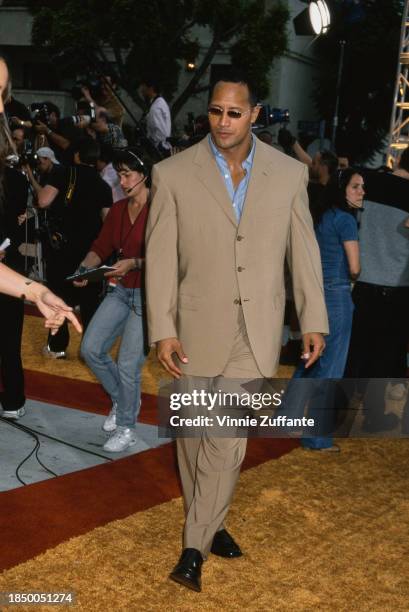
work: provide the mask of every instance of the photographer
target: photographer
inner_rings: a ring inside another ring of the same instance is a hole
[[[64,182],[66,175],[66,169],[58,162],[52,149],[48,147],[42,147],[36,151],[37,161],[35,174],[30,164],[24,164],[23,169],[32,187],[36,201],[40,209],[48,206],[49,196],[48,191],[45,187],[51,182]],[[40,211],[39,216],[40,222],[41,240],[45,259],[50,258],[50,240],[52,240],[52,229],[54,225],[54,211],[59,211],[64,202],[64,193],[59,193],[54,200],[51,210],[44,211]]]
[[[21,127],[15,127],[14,129],[13,127],[11,134],[13,142],[14,142],[17,153],[20,155],[23,153],[26,136],[25,129]]]
[[[24,165],[24,170],[29,179],[35,193],[39,207],[47,206],[48,199],[47,192],[44,188],[49,182],[51,177],[56,175],[61,177],[60,180],[64,180],[65,175],[65,171],[56,158],[52,149],[48,147],[42,147],[35,152],[38,158],[37,165],[37,169],[39,176],[38,182],[30,165]],[[57,178],[53,180],[58,180]]]
[[[92,103],[99,107],[104,107],[112,122],[121,128],[125,111],[122,105],[119,101],[114,93],[117,87],[115,80],[110,75],[106,75],[97,79],[97,84],[93,83],[94,87],[91,86],[91,88],[84,84],[81,88],[82,95],[88,103]]]
[[[111,122],[105,108],[100,107],[97,111],[96,116],[96,120],[91,122],[90,126],[87,128],[87,132],[93,137],[96,138],[101,145],[108,145],[115,149],[124,148],[127,146],[127,141],[124,136],[121,128],[117,125]]]
[[[143,80],[140,86],[140,91],[149,107],[145,116],[147,136],[161,154],[163,156],[168,157],[171,153],[171,145],[167,140],[171,135],[171,116],[169,106],[161,94],[158,83],[153,79],[148,78]]]
[[[22,128],[32,128],[31,115],[27,107],[21,102],[15,99],[10,93],[9,97],[5,104],[5,112],[9,122],[9,124],[13,129],[18,126]]]
[[[103,219],[112,205],[112,193],[110,187],[100,176],[95,166],[100,154],[99,146],[97,142],[89,138],[78,142],[75,146],[74,165],[68,168],[58,167],[43,150],[39,150],[40,163],[43,167],[44,186],[40,185],[29,171],[29,178],[37,195],[39,207],[49,209],[50,215],[43,233],[43,242],[45,253],[48,286],[72,306],[79,305],[83,324],[85,329],[98,306],[101,287],[98,283],[89,285],[85,290],[80,291],[64,280],[72,274],[81,262],[101,228]],[[44,350],[44,355],[55,358],[65,358],[69,339],[68,325],[64,324],[55,336],[49,335],[48,344]],[[47,172],[50,160],[53,164],[51,170]]]
[[[81,131],[83,129],[82,136],[87,135],[97,140],[102,145],[108,145],[114,148],[123,148],[128,145],[121,128],[117,125],[111,122],[105,108],[99,107],[97,108],[94,104],[82,99],[77,102],[76,109],[77,114],[73,116],[64,118],[62,122],[70,122],[76,129],[77,134],[81,136]]]
[[[62,120],[59,108],[51,102],[45,101],[43,103],[32,105],[33,115],[33,127],[34,131],[38,136],[42,136],[40,143],[36,143],[42,146],[49,146],[54,152],[58,160],[65,165],[69,165],[72,161],[72,151],[70,146],[78,137],[77,133],[72,123]]]

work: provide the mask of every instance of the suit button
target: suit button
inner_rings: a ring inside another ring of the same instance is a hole
[[[240,235],[237,236],[237,241],[239,241],[243,240],[244,237]]]
[[[235,305],[239,305],[241,304],[241,300],[239,299],[235,299],[234,302]]]
[[[238,272],[240,272],[245,270],[245,268],[241,266],[240,265],[237,269]]]

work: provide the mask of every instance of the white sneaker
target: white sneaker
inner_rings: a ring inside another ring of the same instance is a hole
[[[108,416],[104,422],[102,426],[102,429],[107,432],[110,432],[115,431],[117,426],[116,423],[117,406],[118,404],[117,402],[113,402],[111,410]],[[140,401],[140,408],[141,406],[141,399]]]
[[[16,419],[16,420],[24,416],[25,416],[26,412],[24,407],[19,408],[21,409],[15,410],[3,410],[2,414],[0,415],[5,418]]]
[[[136,444],[138,440],[134,429],[128,428],[121,426],[117,426],[115,433],[113,433],[107,442],[103,446],[104,450],[110,452],[120,452],[126,450],[130,446]]]
[[[113,431],[117,428],[116,421],[117,403],[118,402],[114,401],[110,412],[108,416],[105,420],[102,426],[102,429],[107,432],[111,432]]]
[[[51,350],[47,344],[42,350],[42,352],[43,356],[54,359],[65,359],[66,357],[66,351],[62,351],[56,352]]]

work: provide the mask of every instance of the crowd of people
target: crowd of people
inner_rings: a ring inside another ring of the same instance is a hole
[[[285,271],[289,271],[293,309],[297,316],[302,341],[297,366],[288,396],[295,403],[309,401],[310,414],[323,413],[322,397],[303,397],[294,391],[298,379],[405,379],[409,328],[409,148],[402,153],[397,168],[387,173],[354,168],[325,149],[311,158],[289,133],[283,135],[292,155],[285,155],[270,145],[266,133],[259,140],[251,130],[260,110],[254,90],[244,76],[231,72],[220,78],[211,91],[207,117],[209,132],[201,141],[171,156],[169,109],[155,82],[147,80],[141,91],[149,101],[146,132],[164,159],[151,170],[141,154],[126,143],[121,130],[122,117],[108,86],[96,101],[85,87],[78,125],[61,120],[58,109],[47,102],[47,123],[19,112],[7,88],[7,65],[0,59],[3,100],[14,105],[8,129],[3,112],[0,147],[2,195],[1,240],[8,237],[13,245],[0,252],[0,257],[14,272],[0,265],[0,290],[10,294],[0,298],[0,313],[5,329],[1,352],[3,391],[1,399],[5,417],[19,418],[24,415],[24,383],[21,359],[21,336],[24,313],[23,298],[34,301],[45,316],[50,330],[43,356],[65,359],[69,340],[67,319],[80,329],[71,308],[79,305],[84,332],[80,353],[111,399],[112,407],[102,427],[110,435],[103,448],[108,452],[122,452],[137,442],[136,423],[141,401],[141,370],[150,345],[156,345],[158,359],[180,392],[234,390],[236,381],[261,380],[275,376],[280,358],[283,316],[286,304]],[[189,437],[177,438],[177,450],[186,514],[182,555],[169,577],[192,590],[201,591],[201,565],[210,552],[225,558],[239,557],[243,552],[223,525],[246,451],[246,437],[216,435],[205,425]],[[26,223],[27,190],[31,189],[37,211],[47,211],[40,229],[47,275],[47,288],[21,276],[21,226]],[[397,416],[385,414],[382,397],[372,394],[369,380],[365,424],[369,432],[395,428]],[[28,129],[37,141],[35,166],[24,159],[17,169],[4,163],[10,149],[22,152]],[[330,433],[302,438],[303,447],[317,451],[340,451]],[[89,282],[86,275],[105,263],[110,265],[103,282]],[[121,338],[117,362],[109,355],[116,338]]]

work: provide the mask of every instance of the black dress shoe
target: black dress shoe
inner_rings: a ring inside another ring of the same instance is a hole
[[[188,588],[201,593],[201,567],[203,562],[203,558],[201,554],[197,549],[191,548],[185,548],[183,551],[179,561],[169,576],[170,579]]]
[[[238,545],[227,531],[224,529],[217,532],[214,537],[211,549],[212,553],[218,556],[226,558],[236,558],[242,556],[243,553]]]

